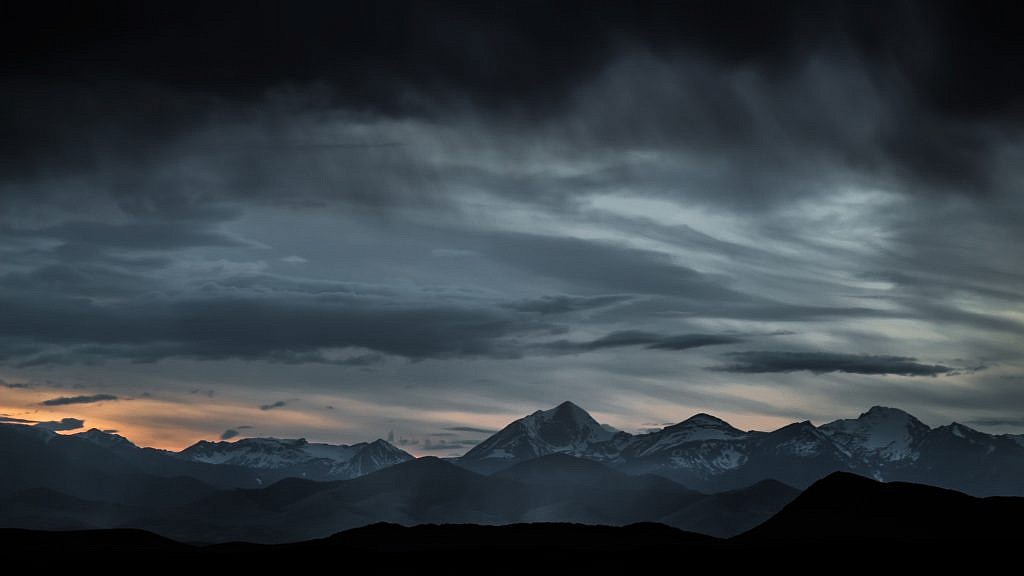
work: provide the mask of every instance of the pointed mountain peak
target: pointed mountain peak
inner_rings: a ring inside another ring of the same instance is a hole
[[[902,409],[880,406],[872,406],[867,412],[860,415],[859,420],[867,422],[872,422],[878,425],[884,425],[888,423],[913,429],[927,431],[931,428],[912,415]]]
[[[390,455],[401,459],[401,461],[413,458],[408,453],[389,442],[379,438],[366,444],[360,452],[365,451],[383,455]]]
[[[731,425],[723,420],[707,413],[698,413],[679,423],[682,424],[697,425],[703,427],[713,427],[733,429]]]
[[[699,413],[683,421],[654,432],[637,437],[639,441],[633,449],[637,456],[643,457],[662,452],[666,453],[677,449],[684,444],[695,443],[736,441],[747,438],[749,434],[737,429],[720,419],[705,413]]]
[[[539,410],[528,416],[519,421],[560,422],[578,427],[593,428],[604,428],[587,411],[570,401],[565,401],[550,409],[546,410]]]
[[[578,420],[587,419],[594,420],[587,411],[570,401],[565,401],[551,409],[542,413],[551,414],[554,418]]]
[[[566,401],[548,410],[540,410],[513,422],[466,453],[463,457],[472,460],[491,458],[507,460],[520,460],[555,453],[583,454],[593,445],[610,440],[617,432],[600,424],[585,410],[570,401]]]
[[[939,430],[947,430],[955,436],[962,438],[981,436],[987,436],[987,435],[961,423],[953,421],[950,425],[940,427]]]
[[[917,457],[917,448],[920,441],[931,428],[910,414],[900,409],[875,405],[855,419],[840,419],[824,425],[819,429],[846,452],[861,461],[875,464],[887,462],[910,461]]]
[[[861,414],[857,419],[890,419],[894,418],[901,419],[910,419],[917,420],[913,416],[901,409],[876,405],[873,406],[867,411]]]
[[[72,435],[75,437],[90,441],[96,444],[108,447],[115,447],[136,448],[137,446],[128,439],[113,432],[107,432],[96,428],[92,428],[86,431]]]
[[[811,434],[815,436],[819,436],[821,435],[817,428],[808,420],[804,420],[786,425],[770,433],[775,435],[796,434]]]

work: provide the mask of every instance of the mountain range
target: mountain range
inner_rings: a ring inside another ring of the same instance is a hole
[[[248,438],[232,442],[199,442],[179,452],[138,447],[121,436],[96,430],[64,436],[42,428],[6,423],[0,429],[0,527],[53,529],[142,528],[184,541],[222,541],[285,542],[324,537],[339,531],[383,521],[407,525],[453,522],[492,525],[526,522],[571,522],[612,525],[652,522],[719,537],[735,536],[770,519],[815,481],[835,473],[953,488],[976,496],[1024,494],[1024,449],[1020,437],[989,435],[956,423],[932,428],[899,409],[874,407],[855,419],[839,420],[818,427],[801,421],[770,432],[742,431],[711,415],[700,414],[652,433],[632,435],[602,424],[570,401],[516,420],[457,459],[416,458],[383,440],[347,445],[317,444],[301,439]]]
[[[466,468],[488,474],[540,455],[561,453],[598,462],[630,474],[658,474],[697,490],[709,492],[737,489],[770,478],[801,489],[831,472],[846,471],[883,480],[902,480],[950,488],[976,495],[1024,495],[1024,436],[986,434],[958,423],[932,428],[900,409],[875,406],[855,419],[837,420],[817,427],[808,421],[794,423],[770,432],[742,431],[709,414],[697,414],[679,423],[647,434],[632,435],[601,424],[574,403],[566,402],[548,411],[539,411],[515,421],[466,453],[456,461]]]

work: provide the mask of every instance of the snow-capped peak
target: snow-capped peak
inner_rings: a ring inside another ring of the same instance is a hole
[[[232,442],[223,441],[217,442],[201,441],[179,452],[178,456],[185,459],[212,464],[225,464],[260,469],[278,470],[298,466],[319,469],[329,477],[347,478],[364,474],[413,458],[409,454],[380,439],[370,443],[361,443],[350,445],[337,445],[309,442],[305,439],[246,438]]]
[[[931,429],[911,415],[899,409],[878,406],[874,406],[857,418],[837,420],[821,426],[820,430],[851,456],[863,461],[879,460],[883,462],[892,462],[917,458],[916,444]]]
[[[683,421],[653,433],[638,437],[635,450],[636,455],[641,457],[646,456],[668,449],[673,449],[684,444],[696,442],[738,440],[746,437],[747,433],[740,431],[721,419],[705,413],[699,413]]]
[[[468,452],[464,457],[471,460],[488,458],[507,459],[524,459],[554,453],[565,453],[575,455],[584,455],[591,446],[610,440],[617,433],[593,419],[590,414],[572,402],[566,401],[551,409],[537,411],[510,424]]]

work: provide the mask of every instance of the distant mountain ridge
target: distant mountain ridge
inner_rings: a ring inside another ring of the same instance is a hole
[[[254,469],[279,471],[290,470],[297,476],[325,480],[353,478],[412,459],[413,457],[382,439],[350,445],[335,445],[319,443],[310,443],[304,439],[247,438],[232,442],[217,442],[201,441],[177,453],[177,457],[194,462],[235,465]]]
[[[200,484],[208,491],[217,488],[252,488],[268,485],[284,478],[297,477],[319,480],[337,480],[357,477],[414,458],[410,455],[383,440],[347,446],[309,443],[304,440],[247,439],[236,442],[200,442],[180,452],[138,447],[123,436],[94,429],[79,433],[63,435],[39,428],[14,424],[2,424],[0,431],[0,496],[28,488],[49,488],[77,497],[130,504],[130,495],[141,491],[128,486],[130,477],[135,484],[163,484],[167,478],[185,478],[179,485]],[[167,489],[162,496],[173,500],[176,490]]]
[[[709,414],[697,414],[681,422],[650,433],[634,435],[608,431],[581,408],[568,401],[551,410],[537,412],[512,423],[485,440],[456,461],[462,466],[489,474],[537,456],[560,453],[600,462],[630,474],[659,474],[698,490],[715,492],[748,486],[771,478],[802,489],[830,472],[850,472],[883,480],[902,480],[952,488],[976,495],[1024,495],[1024,442],[1017,436],[987,434],[957,423],[932,429],[901,409],[875,406],[854,419],[837,420],[817,427],[808,421],[794,423],[770,432],[742,431]]]
[[[958,423],[932,428],[900,409],[875,406],[858,416],[815,426],[810,422],[797,422],[769,432],[740,430],[713,415],[701,413],[656,431],[633,435],[600,423],[578,405],[567,401],[547,410],[540,410],[514,421],[452,462],[478,473],[491,474],[548,454],[562,454],[597,462],[629,475],[660,475],[701,492],[721,492],[750,486],[765,480],[776,480],[801,489],[833,471],[850,472],[881,480],[901,480],[950,488],[974,495],[1024,495],[1024,442],[1019,436],[986,434]],[[212,487],[259,487],[290,477],[327,481],[355,478],[414,458],[384,440],[346,445],[311,443],[303,439],[247,438],[229,442],[201,441],[177,453],[138,447],[119,435],[95,430],[68,435],[12,424],[0,425],[0,441],[16,432],[22,441],[37,444],[41,459],[55,458],[52,470],[31,461],[16,471],[0,472],[0,495],[5,486],[48,487],[87,498],[111,483],[95,480],[88,491],[55,479],[52,471],[79,460],[112,461],[94,471],[87,462],[85,478],[106,478],[112,473],[159,477],[188,476]],[[48,480],[34,481],[29,470],[48,475]]]

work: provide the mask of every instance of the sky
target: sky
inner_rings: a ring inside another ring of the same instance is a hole
[[[853,417],[873,405],[900,406],[933,426],[955,420],[989,432],[1024,433],[1024,194],[1024,49],[1012,20],[992,7],[950,2],[718,2],[671,3],[405,3],[139,2],[127,6],[38,3],[6,10],[0,44],[0,420],[36,422],[60,431],[115,430],[142,445],[179,449],[201,439],[273,436],[348,443],[383,437],[416,454],[457,455],[516,417],[572,399],[606,423],[634,433],[709,411],[742,428],[770,429],[792,421]]]

